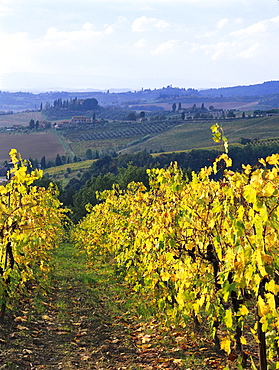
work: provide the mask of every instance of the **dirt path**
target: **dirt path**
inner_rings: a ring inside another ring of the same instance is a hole
[[[53,289],[46,303],[42,314],[37,313],[30,316],[30,312],[22,310],[19,316],[6,318],[6,323],[1,331],[1,361],[6,364],[0,368],[7,369],[121,369],[123,364],[128,365],[136,361],[137,352],[132,342],[128,339],[129,335],[124,325],[114,321],[106,312],[101,302],[96,302],[89,290],[85,291],[84,287],[76,282],[69,282]]]
[[[180,369],[161,348],[150,348],[151,344],[145,343],[151,339],[142,340],[141,328],[134,323],[117,315],[117,311],[111,312],[107,306],[114,305],[116,298],[108,288],[82,274],[84,270],[84,264],[76,261],[76,255],[64,253],[59,256],[58,266],[54,278],[54,283],[48,295],[41,301],[40,299],[26,300],[14,313],[8,312],[4,323],[0,327],[0,369],[19,369],[34,370],[45,369],[92,369],[105,370],[110,369],[117,370],[158,369],[162,368],[175,369]]]
[[[185,329],[165,328],[153,319],[145,320],[135,314],[135,306],[139,306],[138,300],[131,300],[132,292],[126,289],[108,270],[110,265],[87,268],[84,259],[76,254],[72,247],[68,245],[60,248],[57,253],[56,268],[51,289],[43,298],[36,297],[23,301],[17,309],[12,312],[8,311],[4,323],[0,327],[0,370],[4,369],[11,370],[19,369],[28,370],[72,370],[76,369],[113,370],[157,370],[161,369],[182,370],[223,369],[227,363],[227,359],[216,354],[211,340],[205,340],[203,330],[195,339],[185,334]],[[128,300],[132,302],[130,308],[126,306]]]

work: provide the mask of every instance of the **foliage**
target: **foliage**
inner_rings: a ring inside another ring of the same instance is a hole
[[[234,352],[240,354],[243,367],[247,364],[247,345],[251,335],[259,342],[262,353],[260,357],[261,369],[266,369],[265,359],[267,358],[270,368],[275,368],[278,348],[279,329],[278,325],[279,287],[278,231],[279,227],[279,154],[275,154],[259,160],[260,166],[253,168],[249,165],[243,166],[243,172],[235,172],[230,169],[232,161],[227,154],[220,154],[211,167],[205,167],[198,173],[193,172],[191,180],[187,179],[175,163],[166,169],[148,170],[150,187],[149,191],[140,183],[131,183],[125,192],[116,186],[113,190],[103,192],[99,196],[104,202],[94,207],[87,207],[90,212],[76,227],[73,236],[78,244],[88,255],[90,260],[99,255],[111,255],[115,260],[119,270],[136,290],[146,295],[160,311],[164,311],[169,322],[179,322],[186,327],[189,322],[202,322],[205,318],[217,345],[227,353]],[[223,175],[219,181],[213,179],[220,171]]]
[[[214,140],[221,144],[220,150],[193,150],[188,152],[166,153],[154,156],[146,152],[131,154],[123,154],[113,158],[110,156],[105,156],[96,161],[92,162],[91,167],[83,172],[79,179],[72,178],[61,192],[60,199],[65,206],[69,206],[74,213],[70,216],[76,221],[86,214],[84,206],[88,203],[96,204],[96,198],[91,196],[86,195],[91,183],[85,184],[91,179],[96,178],[101,175],[105,175],[111,173],[115,175],[114,183],[120,184],[123,190],[130,181],[141,181],[148,187],[148,180],[144,174],[146,168],[163,168],[169,166],[171,162],[178,162],[180,168],[190,177],[193,169],[196,173],[203,167],[213,163],[214,159],[223,149],[223,145],[227,147],[227,142],[221,127],[219,127],[220,132],[215,134]],[[277,143],[267,143],[266,145],[260,144],[247,145],[243,147],[230,147],[230,154],[233,161],[232,169],[237,170],[242,168],[242,164],[247,164],[249,163],[253,166],[257,165],[258,158],[274,153],[279,149]],[[107,189],[111,189],[111,187],[102,188],[97,188],[94,184],[94,190],[89,192],[94,195],[96,191],[101,191]],[[125,170],[131,165],[133,168],[130,174]],[[124,171],[124,180],[118,176]],[[60,166],[63,168],[62,175],[66,170],[66,166]],[[83,201],[78,201],[72,202],[75,198]],[[81,166],[83,162],[80,162],[75,165]],[[220,177],[220,171],[215,177]],[[123,180],[126,185],[123,187]],[[111,181],[107,184],[111,186]],[[84,193],[80,196],[78,193]]]
[[[26,161],[23,160],[14,148],[10,153],[13,168],[9,171],[9,182],[4,186],[0,186],[0,295],[1,319],[3,319],[6,306],[11,307],[18,297],[23,293],[27,294],[28,290],[33,289],[37,286],[44,286],[48,280],[49,274],[52,268],[52,252],[58,244],[63,232],[64,211],[60,207],[60,203],[57,197],[57,191],[53,186],[46,189],[41,187],[33,186],[34,182],[42,177],[42,171],[36,170],[29,172]]]

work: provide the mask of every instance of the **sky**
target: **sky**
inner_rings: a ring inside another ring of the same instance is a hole
[[[279,0],[68,0],[0,0],[0,91],[57,91],[124,89],[134,90],[159,88],[168,86],[200,89],[255,84],[273,80],[279,80]]]

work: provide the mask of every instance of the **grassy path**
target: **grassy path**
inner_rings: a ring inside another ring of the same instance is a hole
[[[21,369],[32,370],[67,369],[126,370],[185,369],[221,369],[224,359],[216,356],[210,347],[210,342],[205,342],[198,338],[194,341],[188,338],[177,330],[170,335],[170,330],[163,328],[153,320],[147,320],[135,313],[140,305],[133,297],[133,293],[115,278],[109,271],[109,264],[99,267],[97,272],[93,267],[89,269],[85,267],[84,257],[75,255],[73,248],[69,245],[65,245],[57,251],[56,260],[57,265],[54,277],[54,283],[49,294],[42,300],[38,299],[24,302],[15,314],[8,314],[5,323],[0,329],[0,369]]]
[[[65,153],[65,155],[70,157],[70,158],[72,161],[75,155],[75,154],[68,143],[67,143],[62,134],[53,129],[52,131],[58,138],[60,142],[64,149]]]

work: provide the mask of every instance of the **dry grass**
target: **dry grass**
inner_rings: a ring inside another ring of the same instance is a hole
[[[17,125],[28,126],[31,119],[38,120],[43,120],[45,119],[41,112],[27,112],[23,113],[16,113],[8,115],[0,115],[0,127],[12,127],[13,125]]]

